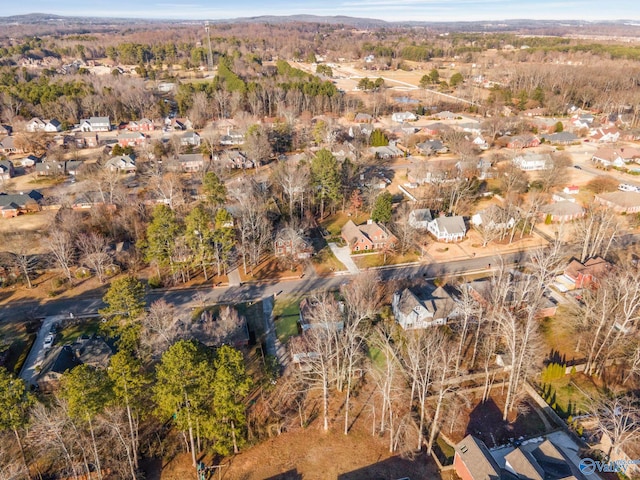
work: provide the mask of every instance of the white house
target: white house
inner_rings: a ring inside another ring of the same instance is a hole
[[[514,165],[524,171],[547,170],[552,164],[552,160],[550,154],[525,153],[525,154],[514,157],[512,161]]]
[[[408,121],[416,121],[418,118],[415,114],[411,112],[406,111],[404,112],[397,112],[392,114],[392,120],[396,122],[402,123]]]
[[[199,147],[201,142],[200,136],[196,132],[192,131],[188,131],[181,136],[180,141],[182,146],[192,146]]]
[[[111,125],[109,117],[93,117],[81,120],[79,128],[80,128],[80,131],[87,132],[106,132],[111,130]]]
[[[46,123],[44,127],[44,131],[50,133],[54,133],[61,132],[62,130],[62,126],[60,122],[56,119],[51,119]]]
[[[482,227],[486,231],[495,230],[499,231],[508,230],[514,226],[516,222],[513,216],[510,215],[505,209],[498,205],[493,204],[486,209],[473,215],[470,220],[471,224],[477,227]]]
[[[26,131],[32,133],[44,130],[46,123],[40,119],[36,117],[35,117],[30,120],[30,121],[26,123],[25,127]]]
[[[439,241],[449,243],[463,240],[467,230],[463,216],[456,216],[446,217],[442,217],[438,217],[429,222],[427,226],[428,231]]]
[[[396,321],[404,330],[421,329],[446,324],[448,319],[455,316],[455,303],[451,296],[441,287],[431,291],[423,291],[416,293],[408,288],[398,292],[394,293],[392,301],[392,310]]]

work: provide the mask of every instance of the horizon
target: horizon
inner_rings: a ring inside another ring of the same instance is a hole
[[[19,15],[37,14],[82,17],[190,21],[205,21],[236,20],[265,16],[275,16],[284,17],[302,15],[329,17],[343,16],[392,22],[464,22],[485,21],[496,22],[508,20],[605,21],[640,21],[640,4],[626,0],[608,4],[603,12],[602,2],[567,0],[560,2],[553,0],[524,0],[518,3],[508,0],[330,0],[323,2],[313,0],[303,5],[284,0],[279,0],[266,3],[253,0],[239,0],[231,6],[219,7],[210,6],[207,2],[190,1],[183,2],[167,0],[141,0],[131,9],[131,3],[123,0],[97,0],[89,6],[79,0],[61,0],[54,5],[48,0],[31,0],[28,5],[12,4],[5,6],[2,18]]]

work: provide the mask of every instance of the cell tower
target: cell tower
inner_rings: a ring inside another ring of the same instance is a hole
[[[211,41],[210,37],[209,22],[205,22],[205,29],[207,37],[207,49],[208,47],[207,60],[208,68],[209,72],[213,72],[213,55]]]

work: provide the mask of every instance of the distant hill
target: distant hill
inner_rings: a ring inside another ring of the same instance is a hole
[[[586,26],[592,28],[596,26],[605,30],[615,27],[624,27],[627,32],[637,33],[638,25],[629,20],[603,21],[591,22],[576,20],[538,20],[518,19],[487,21],[397,21],[390,22],[378,19],[343,16],[298,15],[284,16],[266,15],[268,16],[245,17],[209,20],[211,24],[234,23],[267,23],[276,24],[299,23],[314,23],[332,25],[343,25],[358,28],[409,27],[427,27],[439,31],[516,31],[521,32],[556,31],[558,32],[579,29]],[[189,24],[201,23],[208,19],[197,21],[190,19],[144,19],[109,17],[80,17],[64,16],[42,13],[30,14],[0,17],[0,24],[29,24],[36,25],[40,24],[57,25],[68,23],[78,25],[154,24],[181,22]]]

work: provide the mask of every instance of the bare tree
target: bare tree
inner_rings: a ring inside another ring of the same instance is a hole
[[[71,267],[74,261],[75,255],[74,243],[71,234],[66,231],[54,227],[50,229],[50,231],[44,242],[59,268],[63,271],[64,276],[71,282],[72,278]]]
[[[587,259],[597,255],[606,256],[619,232],[620,226],[614,212],[610,209],[590,204],[587,208],[586,215],[575,222],[575,237],[582,249],[580,259],[582,263]]]
[[[253,273],[253,267],[258,265],[263,254],[271,243],[272,224],[267,215],[267,200],[265,192],[261,191],[255,184],[250,188],[239,189],[231,192],[239,204],[239,228],[241,243],[241,251],[243,259],[243,266],[246,275],[248,265]]]
[[[147,313],[142,320],[142,327],[143,333],[141,336],[142,341],[149,346],[156,357],[160,356],[179,338],[178,325],[178,320],[174,314],[173,306],[169,304],[164,300],[160,299],[151,304]]]
[[[28,243],[25,236],[18,236],[7,240],[7,247],[8,263],[18,269],[24,277],[30,290],[32,287],[32,283],[31,278],[38,267],[39,263],[38,256],[30,253]]]
[[[273,171],[272,177],[275,184],[282,190],[283,196],[288,201],[289,215],[293,218],[296,202],[299,206],[300,216],[304,211],[304,197],[309,187],[311,177],[308,165],[304,163],[300,163],[296,164],[290,161],[285,161],[277,164]]]
[[[88,234],[80,234],[76,241],[80,254],[80,260],[81,264],[94,271],[100,283],[104,283],[108,267],[111,265],[111,256],[108,247],[106,238],[101,235],[92,232]]]
[[[636,405],[636,400],[628,396],[612,398],[602,397],[594,399],[590,405],[590,409],[597,423],[598,430],[609,438],[611,445],[607,456],[615,455],[626,445],[636,442],[640,437],[640,408]]]

